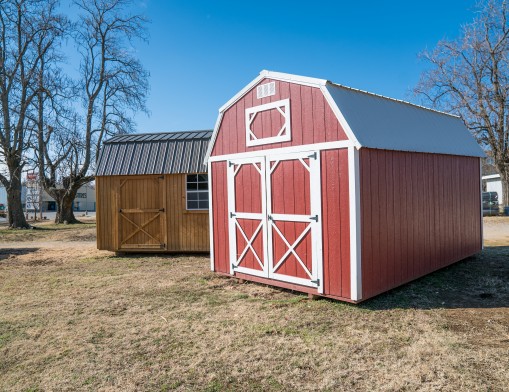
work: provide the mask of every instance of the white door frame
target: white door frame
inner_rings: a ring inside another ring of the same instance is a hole
[[[229,249],[230,247],[230,274],[237,272],[263,277],[268,277],[268,268],[267,245],[266,193],[265,186],[265,158],[262,156],[228,160],[227,173],[228,199]],[[253,165],[260,174],[261,195],[260,193],[262,211],[259,213],[245,213],[236,211],[235,200],[235,177],[240,169],[244,165]],[[261,221],[251,238],[246,235],[237,221],[237,219],[247,219]],[[245,254],[251,250],[258,262],[261,263],[262,270],[257,270],[244,267],[239,265]],[[257,255],[251,246],[251,242],[262,231],[263,255]],[[237,259],[237,227],[248,245],[242,251],[241,255]],[[260,167],[256,166],[260,163]]]
[[[266,157],[266,178],[267,200],[266,204],[267,216],[267,238],[269,278],[310,287],[316,287],[319,293],[323,293],[323,268],[322,245],[321,183],[320,158],[320,151],[315,150],[278,154],[271,154]],[[309,172],[310,186],[310,215],[282,214],[272,214],[272,198],[271,175],[281,161],[288,161],[290,160],[299,160],[304,167]],[[309,279],[290,276],[276,273],[277,268],[292,253],[299,263],[310,277]],[[301,232],[294,243],[290,244],[274,223],[278,221],[287,221],[308,223],[307,227]],[[310,230],[311,240],[312,264],[311,271],[308,271],[303,262],[294,250]],[[286,244],[288,249],[280,260],[274,260],[273,249],[273,228]],[[308,159],[309,164],[303,160]],[[275,162],[274,167],[271,162]]]

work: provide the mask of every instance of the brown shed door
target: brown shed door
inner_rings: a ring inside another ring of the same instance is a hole
[[[145,176],[138,178],[134,178],[122,179],[120,183],[119,196],[118,223],[119,236],[118,237],[118,250],[147,250],[166,249],[166,233],[164,185],[164,176]]]

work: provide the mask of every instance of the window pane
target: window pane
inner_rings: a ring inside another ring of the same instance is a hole
[[[197,182],[197,175],[187,175],[187,181],[188,183],[193,182]]]
[[[198,176],[198,181],[201,182],[208,182],[208,175],[206,174],[201,174],[199,175]]]
[[[187,199],[190,201],[194,201],[199,200],[199,193],[195,192],[188,192],[187,195]]]
[[[187,190],[197,190],[198,188],[198,184],[196,183],[187,183]]]
[[[200,191],[198,200],[202,201],[204,200],[208,200],[208,192],[201,192]]]
[[[206,201],[200,201],[199,204],[199,208],[202,209],[208,209],[209,205],[208,200]]]
[[[190,209],[197,209],[198,207],[198,201],[190,201],[188,200],[187,204],[187,208]]]
[[[199,183],[198,185],[198,189],[201,190],[208,190],[208,183]]]

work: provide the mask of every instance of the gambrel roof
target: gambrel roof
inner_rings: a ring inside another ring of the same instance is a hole
[[[212,133],[211,130],[199,131],[176,132],[118,135],[105,142],[101,150],[96,172],[96,176],[123,175],[165,174],[188,173],[200,173],[208,171],[203,162]]]
[[[219,109],[219,115],[209,148],[207,152],[206,159],[210,156],[220,124],[223,112],[233,105],[263,79],[277,80],[320,88],[326,99],[349,138],[357,148],[365,147],[379,149],[480,157],[484,157],[484,153],[459,117],[403,101],[336,84],[326,80],[268,71],[262,71],[259,76]]]

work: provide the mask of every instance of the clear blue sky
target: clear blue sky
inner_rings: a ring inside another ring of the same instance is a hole
[[[143,64],[151,73],[150,81],[151,89],[148,104],[151,115],[139,114],[137,118],[139,132],[175,131],[213,128],[217,115],[218,108],[265,69],[327,79],[342,84],[401,99],[411,100],[410,91],[417,82],[424,65],[417,58],[417,54],[427,47],[432,48],[440,38],[457,36],[462,25],[471,21],[474,16],[474,0],[379,1],[242,1],[144,0],[139,8],[151,21],[149,27],[150,41],[148,45],[139,45],[139,51]]]

